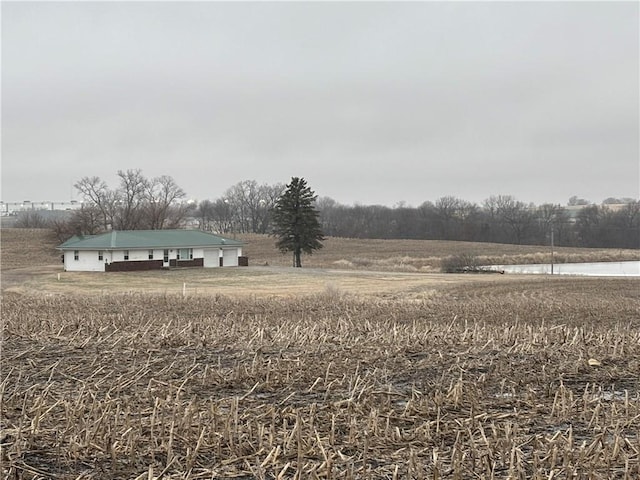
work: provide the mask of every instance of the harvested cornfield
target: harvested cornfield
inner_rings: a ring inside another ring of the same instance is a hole
[[[629,479],[640,478],[640,291],[637,279],[574,279],[563,282],[526,281],[442,286],[429,299],[362,299],[337,291],[291,298],[238,298],[208,295],[112,294],[88,296],[3,294],[2,396],[2,476],[23,479],[239,478],[276,479],[444,478],[547,479],[552,478]]]

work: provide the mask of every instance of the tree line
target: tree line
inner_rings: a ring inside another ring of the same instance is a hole
[[[313,198],[322,232],[327,236],[356,238],[452,240],[523,244],[549,244],[552,231],[555,245],[610,248],[640,248],[640,201],[632,199],[608,199],[601,205],[590,204],[586,200],[572,197],[568,206],[546,203],[541,205],[527,204],[510,195],[491,196],[479,205],[453,196],[444,196],[432,202],[427,201],[416,207],[401,204],[391,207],[376,205],[344,205],[329,197]],[[147,179],[140,170],[117,171],[119,184],[113,189],[98,177],[84,177],[74,185],[83,199],[82,208],[76,210],[67,218],[51,222],[59,237],[65,239],[75,234],[94,234],[110,230],[179,228],[189,224],[204,230],[221,234],[244,233],[273,234],[273,211],[286,189],[284,184],[259,184],[254,180],[244,180],[230,187],[220,197],[188,203],[184,190],[169,176]],[[24,217],[23,226],[42,226],[34,218]],[[623,208],[612,208],[611,203],[624,202]]]
[[[398,206],[394,207],[357,205],[353,206],[342,205],[329,198],[319,198],[318,205],[323,230],[327,236],[390,239],[394,238],[413,239],[448,240],[542,245],[550,243],[552,231],[555,245],[610,248],[640,248],[640,202],[632,201],[615,210],[609,205],[582,205],[573,211],[561,205],[547,203],[538,206],[524,203],[509,195],[490,196],[481,205],[451,196],[442,197],[433,202],[427,201],[417,207]]]

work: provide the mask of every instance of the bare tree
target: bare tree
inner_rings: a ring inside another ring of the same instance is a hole
[[[234,231],[234,219],[235,217],[230,204],[226,199],[221,198],[216,200],[212,206],[214,231],[225,234]]]
[[[249,215],[249,201],[247,197],[249,196],[248,190],[250,190],[255,182],[247,180],[237,183],[225,191],[223,201],[229,205],[234,215],[233,224],[234,231],[241,233],[247,233],[250,231],[249,226],[250,222]]]
[[[200,230],[210,231],[214,231],[213,227],[214,215],[214,204],[209,200],[203,200],[197,206],[195,214],[198,221],[198,226]]]
[[[440,227],[440,238],[445,239],[458,239],[456,240],[468,239],[472,234],[471,222],[472,218],[478,211],[477,205],[468,201],[451,196],[445,196],[436,200],[433,208]]]
[[[335,235],[339,230],[338,214],[339,206],[337,202],[333,199],[325,196],[326,197],[319,197],[316,201],[316,208],[319,213],[319,220],[323,231],[328,235]]]
[[[46,220],[42,214],[35,210],[31,210],[25,211],[19,213],[16,221],[14,225],[15,228],[46,228],[49,226],[49,222]]]
[[[174,204],[170,205],[163,223],[163,229],[170,229],[183,228],[188,217],[195,213],[195,204],[188,202],[177,202]]]
[[[507,229],[511,235],[511,241],[517,244],[521,244],[525,238],[533,223],[533,214],[530,208],[522,202],[517,200],[512,195],[500,195],[491,197],[485,201],[485,207],[490,210],[492,215],[496,217],[503,227]]]
[[[553,229],[554,235],[557,230],[557,224],[560,219],[560,214],[564,209],[559,205],[546,203],[537,207],[535,211],[535,219],[537,222],[538,232],[537,239],[538,243],[542,244],[546,243],[548,237]]]
[[[148,229],[163,229],[183,222],[188,207],[179,201],[186,197],[186,193],[178,186],[172,177],[164,175],[145,182],[144,198],[145,202],[145,222]]]
[[[69,238],[75,235],[92,235],[100,233],[104,231],[102,220],[102,214],[99,208],[95,205],[87,204],[76,210],[67,218],[60,218],[52,220],[51,227],[60,241],[65,241]]]
[[[109,190],[107,184],[97,176],[91,177],[84,177],[73,186],[83,195],[85,201],[94,206],[98,209],[101,220],[101,225],[104,231],[112,228],[116,214],[117,196],[116,192]]]
[[[164,175],[150,180],[145,177],[139,169],[116,172],[121,182],[116,190],[110,190],[105,182],[98,177],[83,177],[75,186],[84,198],[84,207],[94,207],[99,213],[102,232],[112,229],[123,230],[177,228],[183,224],[190,206],[181,201],[187,194],[176,184],[172,177]],[[87,230],[87,211],[78,213],[77,224],[82,225],[82,229]],[[91,210],[91,223],[95,212]],[[94,230],[93,224],[89,230]]]
[[[576,217],[576,234],[580,245],[587,247],[594,247],[598,245],[599,241],[600,224],[602,217],[601,209],[595,205],[591,205],[583,208],[579,211]]]
[[[270,224],[270,214],[278,199],[284,190],[284,186],[280,184],[270,186],[266,184],[260,185],[254,180],[246,180],[238,183],[227,190],[224,195],[223,199],[229,206],[234,215],[234,230],[243,233],[268,233]]]
[[[628,203],[620,210],[612,213],[607,220],[609,224],[607,229],[613,234],[610,246],[614,247],[631,248],[640,248],[640,201],[633,201]]]
[[[139,229],[142,219],[142,206],[145,199],[145,193],[148,187],[148,181],[142,174],[140,169],[134,170],[118,171],[117,174],[120,179],[120,187],[117,193],[117,216],[114,228],[118,230],[128,230]]]
[[[274,185],[263,184],[259,188],[259,197],[257,202],[256,215],[256,220],[257,220],[255,233],[259,233],[264,234],[269,232],[271,228],[272,212],[279,199],[285,190],[286,186],[282,183],[278,183]]]
[[[627,202],[625,206],[621,209],[618,215],[622,222],[625,227],[632,228],[638,228],[640,225],[640,201],[630,201],[632,202]]]

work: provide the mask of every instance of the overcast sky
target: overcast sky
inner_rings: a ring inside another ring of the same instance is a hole
[[[491,195],[513,195],[524,202],[565,204],[572,194],[598,203],[609,196],[638,198],[640,189],[639,2],[441,2],[266,2],[14,3],[2,1],[2,201],[59,201],[71,199],[73,183],[85,176],[99,176],[115,188],[117,170],[140,168],[147,177],[171,175],[193,200],[220,198],[227,188],[245,179],[270,184],[285,183],[293,176],[305,177],[316,193],[346,204],[418,205],[449,194],[479,203]]]

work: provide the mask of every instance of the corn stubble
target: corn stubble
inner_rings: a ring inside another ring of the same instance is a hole
[[[640,478],[640,400],[639,396],[640,344],[638,282],[625,280],[587,280],[571,282],[451,288],[426,301],[364,301],[332,290],[298,299],[113,295],[89,298],[3,295],[2,405],[2,473],[7,479],[151,478],[280,478],[551,479],[555,478],[624,479]]]

